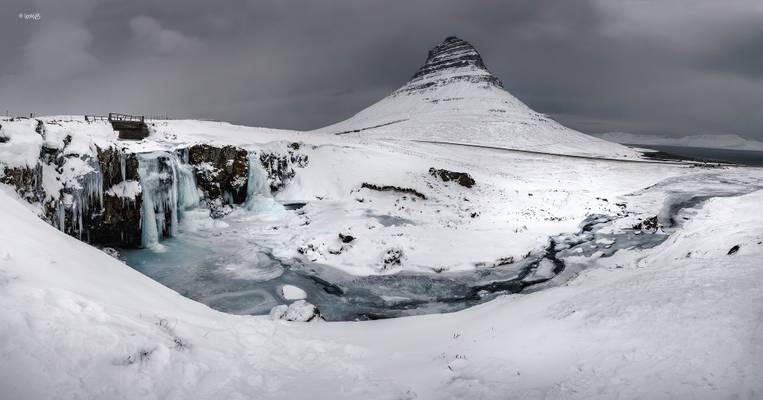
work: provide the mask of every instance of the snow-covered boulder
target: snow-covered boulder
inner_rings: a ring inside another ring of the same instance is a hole
[[[553,261],[547,258],[543,258],[538,264],[529,274],[521,280],[525,283],[535,283],[545,281],[550,279],[555,276],[555,272],[556,266]]]
[[[280,320],[300,322],[306,322],[317,321],[321,319],[320,313],[316,306],[303,300],[298,300],[289,305],[280,305],[273,308],[270,313],[270,317],[274,320]]]

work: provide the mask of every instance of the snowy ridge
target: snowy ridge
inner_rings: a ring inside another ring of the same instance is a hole
[[[387,138],[449,142],[545,152],[611,158],[638,158],[638,153],[624,146],[592,137],[565,127],[541,113],[537,113],[503,89],[501,81],[489,72],[478,52],[467,42],[457,38],[450,37],[431,51],[427,60],[410,81],[390,95],[346,120],[314,131],[325,133],[357,133],[365,137]]]

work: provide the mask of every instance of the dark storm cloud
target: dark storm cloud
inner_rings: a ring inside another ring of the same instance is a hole
[[[473,43],[481,52],[489,68],[503,80],[508,90],[537,110],[584,131],[618,130],[659,134],[732,133],[763,139],[763,59],[758,48],[763,41],[763,9],[758,1],[614,0],[417,1],[235,0],[219,4],[204,0],[131,1],[99,0],[5,0],[0,25],[0,109],[18,113],[101,113],[116,111],[219,119],[252,125],[304,129],[315,128],[348,117],[402,85],[425,59],[427,50],[447,36],[455,34]],[[40,21],[20,19],[18,14],[40,12]]]
[[[701,56],[700,61],[704,61],[707,68],[723,72],[745,76],[752,78],[763,78],[763,24],[759,24],[746,30],[740,30],[738,37],[733,38],[717,49],[713,49],[706,54]]]

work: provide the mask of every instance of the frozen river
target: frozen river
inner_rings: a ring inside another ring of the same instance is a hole
[[[159,249],[122,250],[122,257],[135,269],[188,297],[221,311],[236,314],[267,314],[276,305],[288,303],[282,294],[282,287],[290,284],[307,292],[307,300],[316,305],[326,320],[372,319],[455,311],[487,301],[500,294],[520,292],[541,283],[546,282],[565,271],[566,257],[606,256],[620,249],[637,247],[648,248],[660,243],[668,236],[663,234],[643,234],[632,230],[616,233],[598,233],[611,220],[607,216],[595,215],[582,222],[580,231],[551,238],[546,250],[503,265],[463,272],[423,273],[402,272],[390,275],[354,276],[330,266],[293,259],[276,259],[270,251],[277,236],[272,233],[271,223],[300,211],[287,209],[269,199],[272,205],[249,211],[241,209],[221,220],[214,221],[204,217],[205,210],[188,212],[175,237],[163,241]]]

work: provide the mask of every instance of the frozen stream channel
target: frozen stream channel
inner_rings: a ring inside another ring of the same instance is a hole
[[[582,223],[580,232],[554,237],[546,250],[509,264],[467,272],[449,273],[400,273],[389,275],[356,277],[329,266],[292,259],[283,260],[273,257],[270,250],[274,240],[282,240],[282,236],[273,233],[272,222],[300,211],[288,210],[270,200],[271,205],[251,211],[241,209],[219,221],[208,220],[205,209],[188,212],[176,236],[161,243],[161,249],[123,250],[122,256],[130,266],[186,296],[221,311],[236,314],[267,314],[274,306],[290,302],[281,295],[283,285],[295,285],[307,292],[307,300],[316,305],[327,320],[371,319],[454,311],[487,301],[500,294],[518,292],[541,283],[552,284],[549,280],[565,270],[564,258],[571,256],[607,255],[623,248],[652,247],[662,242],[668,236],[663,234],[641,234],[630,230],[619,233],[599,233],[600,228],[609,225],[610,218],[595,214]],[[567,279],[580,265],[560,275],[558,280]]]

